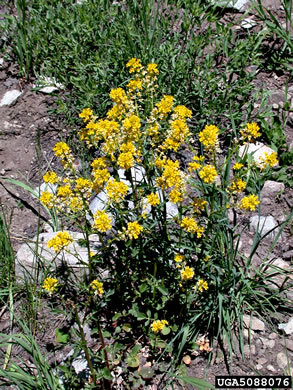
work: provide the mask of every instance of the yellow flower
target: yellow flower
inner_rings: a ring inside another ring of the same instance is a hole
[[[43,282],[42,288],[50,293],[50,294],[57,290],[58,280],[54,278],[47,277]]]
[[[167,137],[164,142],[162,146],[162,149],[170,149],[176,151],[177,151],[179,147],[186,139],[189,134],[189,130],[187,125],[185,121],[181,119],[177,119],[173,121],[172,121],[170,125],[170,128],[167,133]]]
[[[235,179],[229,187],[229,191],[234,192],[238,192],[238,193],[242,192],[246,188],[246,184],[242,179],[238,178],[236,179]]]
[[[234,164],[233,169],[234,170],[240,170],[244,165],[241,163],[238,162]]]
[[[181,202],[182,202],[183,198],[183,196],[182,192],[177,190],[178,189],[174,189],[170,192],[169,197],[170,201],[175,204]]]
[[[130,80],[128,84],[128,89],[132,92],[136,91],[137,90],[142,90],[142,82],[139,80]]]
[[[132,153],[128,152],[126,153],[121,153],[118,158],[117,162],[119,166],[123,169],[129,169],[134,166],[134,157]]]
[[[129,222],[127,226],[127,233],[130,239],[137,239],[140,234],[143,230],[143,227],[136,221],[132,222]]]
[[[265,157],[260,157],[260,162],[258,165],[260,166],[261,170],[264,170],[268,166],[272,168],[273,167],[278,165],[279,163],[278,159],[277,158],[277,153],[273,152],[274,153],[269,154],[266,152],[264,153]]]
[[[163,99],[158,103],[156,105],[160,114],[164,117],[170,112],[171,112],[173,104],[174,97],[169,95],[164,95]]]
[[[92,119],[93,115],[93,111],[89,108],[86,108],[82,110],[82,111],[79,115],[79,117],[83,119],[84,121],[85,122],[86,122]]]
[[[162,189],[166,189],[171,187],[174,186],[178,187],[183,185],[183,175],[179,168],[179,161],[177,160],[173,161],[168,159],[163,166],[164,166],[164,170],[162,175],[157,179],[156,179],[158,186],[162,188]],[[157,165],[158,161],[156,160],[155,164]]]
[[[94,169],[101,169],[106,168],[107,165],[106,164],[105,158],[101,157],[96,159],[91,163],[91,167]]]
[[[216,145],[218,138],[219,129],[216,126],[212,125],[206,125],[204,129],[199,133],[199,139],[200,141],[204,146],[207,150],[212,150]]]
[[[112,89],[110,92],[110,98],[117,104],[125,105],[128,101],[127,95],[126,95],[125,91],[121,88],[115,88],[117,89]]]
[[[184,281],[191,280],[193,278],[194,274],[194,270],[188,266],[184,268],[185,269],[181,271],[181,279]]]
[[[62,158],[70,153],[70,149],[68,145],[64,142],[58,142],[53,149],[54,152],[57,157],[61,157]]]
[[[125,134],[128,139],[132,140],[136,140],[138,137],[139,131],[141,126],[141,122],[139,117],[135,115],[131,115],[131,116],[125,119],[124,118],[123,125]]]
[[[193,162],[189,163],[189,166],[188,171],[191,172],[193,171],[191,170],[197,170],[201,168],[202,166],[202,162],[204,158],[203,156],[199,157],[197,156],[193,156]]]
[[[184,259],[184,255],[178,254],[176,254],[174,258],[174,261],[177,263],[179,263],[183,261]]]
[[[151,326],[151,328],[154,333],[158,333],[162,331],[165,325],[168,325],[168,321],[164,320],[156,320],[155,322],[154,320]]]
[[[147,69],[146,69],[148,74],[152,76],[157,75],[159,74],[159,70],[157,68],[157,64],[153,63],[151,63],[147,65]]]
[[[106,189],[109,199],[114,202],[118,203],[118,202],[122,201],[127,194],[128,190],[128,186],[124,183],[111,178],[107,184]]]
[[[242,129],[240,132],[243,140],[248,140],[246,141],[251,142],[254,138],[258,138],[261,134],[259,131],[260,129],[257,123],[253,122],[251,123],[247,123],[247,124],[243,131]]]
[[[73,240],[69,233],[67,232],[58,232],[57,235],[48,241],[47,245],[49,248],[53,248],[56,252],[59,252],[73,242]]]
[[[105,212],[101,210],[98,210],[94,215],[94,222],[93,227],[97,229],[99,231],[103,233],[112,228],[112,221],[109,215]]]
[[[83,202],[82,198],[78,196],[73,196],[75,197],[71,197],[69,202],[69,206],[72,211],[75,212],[81,211],[83,208]]]
[[[258,199],[258,197],[256,195],[252,194],[253,195],[245,196],[241,201],[240,208],[247,211],[254,211],[256,207],[260,202]]]
[[[180,226],[185,230],[190,233],[195,234],[195,233],[197,234],[197,238],[199,238],[202,236],[204,229],[203,227],[199,227],[197,223],[193,218],[185,217],[184,217],[182,221]]]
[[[203,292],[203,290],[208,290],[208,283],[202,279],[200,279],[199,281],[198,279],[196,286],[193,288],[196,289],[200,292]]]
[[[201,213],[204,209],[204,208],[207,203],[208,202],[202,199],[196,198],[194,198],[193,203],[193,209],[194,213],[198,214],[202,214]]]
[[[107,169],[97,169],[93,171],[94,180],[93,178],[93,188],[98,192],[102,189],[104,185],[108,180],[110,178],[110,174]]]
[[[98,295],[102,295],[104,294],[103,283],[97,280],[93,280],[90,285],[90,286],[95,292],[96,293],[100,294]]]
[[[49,191],[46,191],[42,192],[42,193],[40,197],[40,201],[46,206],[50,208],[51,207],[53,207],[53,197],[52,193],[48,192]]]
[[[82,192],[80,193],[85,193],[87,191],[91,191],[92,187],[93,189],[93,184],[90,180],[83,178],[77,178],[75,182],[75,191]]]
[[[178,117],[180,119],[191,118],[192,116],[192,111],[184,106],[183,105],[179,105],[175,107],[173,111],[176,117]]]
[[[61,186],[59,187],[57,192],[57,196],[64,198],[69,197],[72,195],[72,191],[70,187],[70,185],[64,185],[66,186]]]
[[[148,202],[151,206],[155,206],[159,204],[160,203],[159,199],[158,194],[154,193],[149,194],[151,195],[147,195],[147,198]]]
[[[215,167],[209,164],[205,166],[199,171],[199,175],[202,180],[206,183],[210,184],[214,182],[217,176],[217,172]]]
[[[129,73],[138,73],[143,67],[141,63],[140,59],[132,58],[127,62],[126,67],[129,68]]]
[[[55,184],[59,179],[55,172],[49,171],[43,176],[43,179],[46,184],[47,183]]]

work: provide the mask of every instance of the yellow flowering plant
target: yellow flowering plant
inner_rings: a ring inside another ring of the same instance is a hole
[[[98,299],[118,311],[117,321],[131,315],[133,321],[146,320],[141,329],[151,338],[168,337],[197,314],[206,333],[215,322],[220,305],[219,297],[233,305],[227,293],[234,286],[238,286],[240,276],[233,244],[238,233],[237,227],[230,224],[228,217],[229,208],[238,213],[255,211],[260,203],[258,195],[250,192],[247,184],[252,173],[261,173],[261,169],[247,159],[246,155],[239,156],[239,147],[260,136],[260,127],[255,123],[248,123],[241,128],[239,138],[233,141],[224,157],[220,158],[221,148],[221,128],[209,123],[195,134],[190,129],[191,110],[182,105],[178,105],[175,98],[168,94],[160,96],[157,90],[158,66],[153,63],[144,66],[139,59],[131,58],[126,65],[131,77],[125,88],[113,88],[109,94],[112,104],[103,118],[97,118],[91,108],[85,108],[80,115],[83,125],[79,133],[80,140],[94,157],[88,164],[88,172],[77,171],[73,154],[66,142],[58,142],[53,150],[63,166],[63,175],[50,171],[44,175],[44,182],[56,185],[55,193],[43,192],[39,199],[45,206],[70,219],[83,231],[88,250],[88,273],[85,277],[88,283],[89,307]],[[66,250],[72,239],[63,231],[47,244],[57,252]],[[98,234],[99,242],[94,255],[90,254],[89,237],[91,233]],[[262,163],[273,168],[276,162],[276,156],[266,157]],[[103,199],[98,208],[94,209],[93,198]],[[182,150],[188,150],[188,154],[182,158]],[[104,280],[100,277],[103,273],[107,275]]]

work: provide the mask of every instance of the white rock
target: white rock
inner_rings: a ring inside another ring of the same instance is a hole
[[[258,232],[262,238],[267,233],[273,229],[274,229],[266,238],[272,239],[273,241],[277,234],[278,234],[279,230],[279,229],[275,227],[278,225],[276,221],[273,216],[261,216],[255,215],[250,218],[249,230],[253,232]]]
[[[258,167],[262,167],[263,163],[263,159],[265,159],[265,153],[267,153],[267,155],[272,155],[270,154],[275,153],[275,151],[269,147],[263,144],[263,143],[258,142],[255,144],[251,143],[246,145],[242,145],[239,150],[239,157],[242,158],[246,153],[252,155],[255,162]]]
[[[32,88],[38,88],[39,91],[44,93],[48,94],[61,89],[64,89],[64,86],[56,81],[55,78],[45,77],[40,77],[36,84],[32,86],[34,87]]]
[[[18,98],[18,97],[22,95],[22,92],[21,92],[17,90],[9,90],[11,91],[7,91],[2,98],[1,102],[0,103],[0,107],[8,105],[10,105],[15,102]]]
[[[75,358],[72,363],[72,365],[77,375],[84,371],[89,371],[88,363],[86,359],[81,357],[82,358]]]
[[[257,24],[255,20],[251,19],[246,18],[248,19],[243,19],[241,23],[241,27],[248,30],[249,29],[253,28]]]
[[[94,197],[90,203],[89,207],[92,213],[94,214],[98,211],[96,210],[102,210],[106,207],[108,199],[108,196],[106,192],[102,191],[99,194]]]
[[[225,7],[234,9],[240,12],[243,12],[245,9],[245,7],[248,3],[249,5],[249,0],[210,0],[210,3],[219,7]]]
[[[268,365],[267,368],[269,371],[274,372],[277,370],[271,365]]]
[[[248,315],[244,315],[243,318],[243,322],[246,328],[250,328],[249,327],[253,330],[263,331],[265,327],[265,325],[263,321],[262,321],[256,317],[252,316],[252,318]]]
[[[243,11],[245,7],[249,2],[249,0],[233,0],[229,2],[228,7],[231,8],[235,9],[239,11]]]
[[[284,324],[280,324],[278,325],[278,329],[280,329],[284,330],[287,335],[289,335],[293,333],[293,317],[291,317],[289,321],[287,322],[289,323]]]
[[[37,269],[39,261],[41,262],[50,269],[54,269],[55,267],[60,265],[62,261],[65,261],[68,266],[76,269],[85,267],[88,263],[88,253],[87,248],[79,245],[77,241],[85,238],[82,233],[68,231],[74,241],[58,254],[51,248],[48,248],[47,244],[49,240],[56,236],[58,232],[46,233],[41,233],[38,238],[36,237],[29,242],[22,244],[17,253],[16,258],[16,276],[23,277],[27,271],[31,274]],[[94,235],[90,235],[90,243],[91,249],[95,254],[95,245],[98,245],[99,240],[98,235],[92,234]]]
[[[282,183],[269,180],[265,182],[261,191],[261,197],[275,198],[285,190],[285,186],[284,183]]]
[[[279,367],[279,368],[283,369],[287,367],[289,362],[288,363],[288,359],[287,356],[282,352],[281,352],[277,354],[277,363]]]
[[[35,191],[38,196],[42,194],[42,192],[47,191],[55,195],[57,191],[57,185],[50,183],[44,183],[46,182],[42,183],[40,187],[36,187],[35,190]]]
[[[265,358],[262,358],[258,359],[259,364],[264,365],[266,362],[267,364],[267,359]]]
[[[255,345],[251,345],[247,344],[243,346],[245,347],[244,348],[243,351],[245,356],[255,355],[256,352]]]
[[[4,63],[4,58],[0,58],[0,65],[1,67]]]

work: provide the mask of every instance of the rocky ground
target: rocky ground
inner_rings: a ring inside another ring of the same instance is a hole
[[[32,83],[22,83],[17,77],[17,68],[0,58],[0,201],[11,221],[11,234],[14,247],[17,252],[21,246],[23,241],[35,237],[38,223],[44,224],[47,218],[46,214],[27,191],[6,181],[5,179],[16,179],[27,183],[34,189],[42,183],[42,175],[53,163],[52,148],[56,143],[61,124],[55,122],[48,112],[53,103],[51,94],[34,90]],[[252,317],[250,341],[246,332],[246,343],[244,347],[244,361],[236,352],[232,364],[220,349],[214,347],[211,365],[206,369],[206,357],[201,355],[192,357],[192,361],[188,366],[188,373],[193,376],[203,378],[206,374],[206,379],[213,383],[215,375],[293,375],[293,318],[288,315],[282,317],[279,322],[287,325],[273,330],[261,320]],[[293,201],[293,188],[287,188],[281,183],[267,182],[261,192],[261,213],[264,219],[260,221],[260,229],[263,225],[262,233],[285,221],[292,209]],[[256,86],[264,85],[271,94],[270,104],[281,116],[285,98],[285,84],[288,80],[286,75],[258,72],[255,82]],[[292,225],[289,224],[280,237],[269,259],[278,267],[289,270],[292,263],[293,251]],[[241,252],[249,254],[259,217],[252,215],[247,223],[248,227],[241,239]],[[276,237],[273,233],[265,238],[254,257],[253,264],[258,267],[262,262]],[[48,351],[48,346],[55,342],[55,332],[46,332],[40,335],[40,345],[44,351]],[[293,115],[288,113],[285,131],[288,145],[293,146]],[[266,5],[282,18],[283,12],[277,0],[266,0]],[[5,331],[9,325],[8,312],[0,312],[0,332]],[[289,80],[287,99],[293,109],[293,82]],[[62,361],[68,351],[63,350],[58,359]],[[248,19],[258,21],[254,14],[248,15]],[[160,389],[160,385],[153,384],[151,390]],[[293,299],[293,286],[287,297]],[[282,283],[282,279],[276,277],[276,283]],[[65,320],[60,318],[60,323]],[[293,277],[291,272],[291,282]]]

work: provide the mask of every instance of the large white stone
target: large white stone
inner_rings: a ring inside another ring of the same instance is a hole
[[[45,183],[45,182],[41,184],[40,187],[36,187],[35,190],[35,191],[38,196],[42,194],[42,192],[46,192],[45,191],[52,193],[54,195],[56,195],[57,189],[57,185],[50,183]]]
[[[279,229],[275,227],[278,225],[276,221],[273,216],[261,216],[255,215],[250,218],[250,223],[249,228],[250,226],[250,231],[254,232],[258,232],[260,235],[262,237],[267,234],[267,233],[273,229],[275,229],[265,237],[272,240],[276,237],[277,233],[278,235]]]
[[[240,12],[244,12],[245,8],[245,6],[249,4],[249,0],[209,0],[210,2],[211,3],[216,6],[221,7],[231,8],[236,10]]]
[[[287,322],[289,323],[281,324],[278,325],[278,329],[284,330],[287,335],[293,334],[293,317],[291,317],[289,321]]]
[[[261,197],[264,198],[275,198],[285,190],[285,186],[284,183],[268,180],[264,183],[262,190],[261,191]]]
[[[16,276],[23,277],[27,272],[32,275],[37,269],[42,262],[49,270],[59,266],[63,261],[70,267],[75,269],[86,267],[88,263],[88,251],[86,247],[79,245],[78,240],[84,240],[85,238],[84,234],[77,232],[68,231],[68,232],[74,241],[58,254],[51,248],[48,248],[47,244],[49,240],[56,236],[58,232],[42,233],[37,236],[32,240],[21,245],[16,256]],[[92,234],[94,235],[90,235],[90,241],[91,251],[95,253],[99,240],[98,235]]]
[[[258,142],[254,144],[250,143],[251,144],[242,145],[239,150],[239,157],[242,158],[247,152],[247,154],[251,154],[255,162],[258,167],[262,167],[263,165],[263,160],[266,156],[265,154],[266,152],[268,156],[276,152],[275,151],[269,147],[263,144],[263,143]]]
[[[264,330],[265,326],[264,322],[262,321],[258,318],[253,316],[251,317],[248,315],[244,315],[243,317],[243,321],[244,325],[247,329],[249,328],[253,330],[262,331]]]
[[[0,107],[10,105],[15,102],[18,98],[18,97],[22,95],[22,94],[23,93],[18,90],[9,90],[11,91],[7,91],[2,98],[0,103]]]

